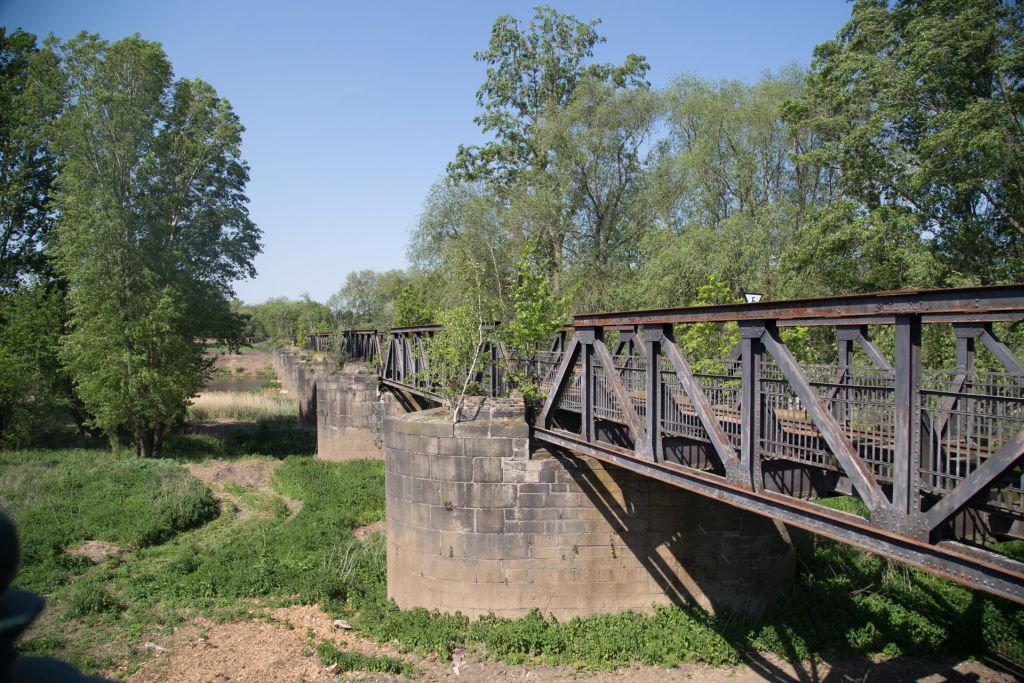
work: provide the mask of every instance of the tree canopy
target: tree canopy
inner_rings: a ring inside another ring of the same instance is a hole
[[[174,79],[171,66],[159,45],[134,36],[112,43],[86,33],[53,48],[58,58],[63,110],[48,130],[60,162],[53,202],[58,212],[52,256],[69,290],[71,329],[62,342],[62,357],[95,424],[108,433],[127,432],[141,455],[153,455],[166,431],[183,417],[187,401],[204,383],[208,368],[200,340],[212,337],[233,340],[240,335],[240,321],[230,312],[231,281],[255,274],[251,262],[259,249],[259,231],[249,218],[244,191],[249,172],[239,153],[243,128],[227,102],[202,80]]]
[[[871,230],[900,235],[897,240],[906,242],[909,229],[931,240],[949,274],[948,281],[990,283],[1024,277],[1024,98],[1023,7],[998,0],[857,0],[851,18],[834,39],[817,46],[805,95],[790,106],[788,118],[815,131],[819,145],[807,153],[836,169],[842,194],[851,202],[828,218],[846,223],[870,223]]]

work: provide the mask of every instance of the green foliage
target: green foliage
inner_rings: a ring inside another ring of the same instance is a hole
[[[87,540],[107,541],[130,547],[144,547],[163,543],[178,533],[204,523],[217,516],[217,506],[208,489],[172,461],[120,459],[104,451],[0,451],[0,503],[12,516],[19,529],[23,551],[22,568],[17,579],[18,586],[47,595],[88,566],[88,560],[67,554],[66,549]]]
[[[378,533],[360,542],[352,536],[352,528],[379,520],[384,515],[383,468],[379,461],[327,462],[297,457],[286,458],[272,478],[273,494],[235,485],[228,489],[254,513],[242,519],[229,504],[221,516],[194,532],[166,537],[160,542],[94,568],[62,552],[76,519],[105,502],[107,520],[71,537],[118,539],[143,536],[155,517],[141,499],[157,497],[150,477],[158,472],[161,487],[174,476],[194,483],[180,467],[167,461],[119,459],[106,452],[3,453],[0,463],[0,496],[19,522],[26,550],[53,546],[55,553],[26,552],[19,584],[42,592],[66,615],[82,620],[103,637],[96,643],[108,652],[110,635],[120,629],[136,633],[179,621],[178,609],[200,610],[215,618],[243,618],[250,610],[238,601],[258,597],[264,604],[316,603],[355,622],[358,632],[382,642],[398,641],[401,650],[449,658],[454,648],[479,646],[484,654],[511,663],[569,664],[598,670],[639,663],[663,667],[696,661],[716,665],[739,663],[752,651],[769,652],[788,659],[878,654],[1002,656],[1018,662],[1024,658],[1024,609],[837,543],[796,531],[797,586],[755,621],[722,612],[713,617],[693,608],[657,606],[650,614],[623,613],[559,622],[536,611],[515,621],[487,615],[474,623],[461,614],[447,615],[420,609],[400,610],[387,599],[384,540]],[[69,657],[94,671],[110,665],[91,654],[94,650],[77,630],[58,637],[44,632],[21,645],[23,651]],[[394,659],[367,659],[323,646],[317,653],[343,669],[410,674],[409,665]],[[824,502],[854,513],[865,511],[856,499],[845,497]],[[72,482],[66,478],[85,470],[89,476]],[[85,572],[68,586],[66,576]],[[302,502],[288,507],[280,496]],[[822,620],[821,605],[833,606]]]
[[[351,651],[341,652],[332,642],[323,640],[316,647],[316,652],[321,662],[326,666],[337,665],[339,672],[378,672],[401,675],[411,679],[418,672],[414,667],[396,658],[385,656],[371,656]]]
[[[417,608],[399,610],[395,604],[386,598],[386,586],[381,586],[381,590],[370,594],[358,606],[358,626],[360,631],[380,642],[398,641],[403,651],[409,651],[424,656],[434,653],[445,659],[451,658],[452,649],[468,644],[470,620],[462,613],[448,614]]]
[[[43,127],[58,111],[57,88],[52,88],[45,75],[52,70],[53,52],[37,49],[35,36],[19,29],[11,32],[0,26],[0,177],[3,181],[0,185],[0,294],[15,289],[29,276],[48,278],[48,268],[43,248],[55,217],[50,204],[52,184],[56,174],[56,160]]]
[[[401,289],[395,301],[394,307],[395,311],[392,323],[393,327],[420,326],[433,324],[436,317],[436,313],[428,298],[428,289],[424,280],[413,285],[407,285]]]
[[[75,582],[68,600],[68,604],[64,614],[67,618],[75,619],[91,615],[96,615],[119,612],[124,609],[124,605],[113,595],[108,591],[105,585],[92,577]]]
[[[391,270],[379,273],[372,270],[363,270],[349,273],[342,288],[328,299],[326,304],[342,324],[351,327],[385,329],[395,326],[393,322],[397,314],[397,300],[404,289],[408,287],[409,275],[403,270]]]
[[[120,587],[126,600],[150,605],[159,600],[186,605],[229,605],[242,598],[260,598],[317,603],[332,609],[344,609],[348,602],[376,589],[384,579],[383,543],[379,535],[363,543],[352,537],[352,528],[379,520],[383,515],[383,469],[380,462],[358,461],[338,465],[303,457],[286,457],[271,483],[278,493],[301,502],[301,510],[285,514],[279,503],[263,498],[258,499],[256,508],[268,510],[271,515],[257,515],[241,521],[223,518],[204,533],[181,538],[178,543],[140,554],[137,562],[110,569],[110,580]],[[253,494],[243,490],[237,491],[251,498]]]
[[[536,356],[569,321],[568,313],[571,294],[555,296],[548,274],[548,263],[541,260],[536,243],[530,243],[520,254],[515,264],[515,279],[511,288],[509,306],[509,314],[505,323],[498,328],[498,335],[506,343],[509,353],[518,361],[507,369],[511,379],[520,389],[527,401],[540,398],[539,385],[540,378],[536,376]]]
[[[988,0],[941,0],[936,2],[859,0],[853,4],[851,19],[833,39],[816,47],[806,95],[792,103],[787,113],[790,120],[809,127],[821,140],[808,154],[835,169],[844,195],[859,204],[858,228],[890,234],[911,231],[930,237],[945,267],[981,283],[1021,279],[1024,187],[1020,184],[1023,140],[1018,128],[1024,108],[1019,85],[1024,30],[1024,11],[1019,4]]]
[[[66,317],[65,299],[59,289],[36,284],[22,287],[8,294],[0,295],[0,445],[23,446],[38,441],[46,432],[67,419],[72,410],[78,407],[69,378],[60,366],[55,342],[63,334]]]
[[[511,187],[520,172],[529,168],[543,168],[545,161],[534,143],[535,129],[545,115],[569,102],[578,84],[587,79],[611,83],[617,86],[646,86],[644,79],[649,67],[643,57],[630,53],[622,65],[584,63],[592,57],[594,47],[606,40],[594,30],[600,21],[583,22],[547,6],[537,6],[528,27],[522,27],[517,19],[509,15],[500,16],[493,25],[488,48],[474,55],[475,59],[488,65],[487,76],[477,94],[477,102],[483,111],[474,120],[484,132],[494,135],[494,140],[482,146],[460,146],[454,162],[449,165],[448,174],[456,179],[473,181],[488,180],[502,187]]]
[[[510,267],[514,259],[515,234],[511,234],[504,222],[504,212],[501,200],[486,191],[482,184],[458,184],[446,179],[432,186],[409,246],[409,257],[418,270],[417,278],[409,284],[421,289],[415,310],[438,311],[468,303],[494,313],[506,308],[504,295],[510,275]]]
[[[182,417],[187,399],[200,389],[209,368],[198,340],[212,337],[237,340],[240,322],[229,308],[232,281],[255,274],[250,261],[259,250],[259,231],[249,219],[244,192],[249,170],[239,154],[242,128],[229,103],[216,95],[212,87],[200,80],[172,80],[171,66],[159,45],[133,37],[111,43],[85,33],[55,48],[59,56],[63,111],[48,129],[60,160],[55,206],[58,211],[53,254],[58,271],[68,284],[72,324],[60,352],[94,424],[113,437],[123,430],[130,434],[140,456],[155,454],[166,431]]]
[[[262,339],[290,342],[294,339],[300,344],[305,343],[305,337],[308,333],[333,331],[336,325],[334,315],[326,305],[311,300],[308,295],[303,295],[299,300],[291,301],[286,298],[273,298],[261,304],[240,307],[240,313],[246,317],[245,330],[246,336]]]
[[[563,625],[535,610],[522,619],[512,620],[491,616],[482,618],[470,627],[470,637],[486,646],[491,655],[512,663],[536,661],[553,664],[582,664],[591,668],[615,668],[629,662],[663,666],[674,666],[686,662],[701,662],[715,665],[734,664],[740,662],[740,653],[720,632],[724,623],[701,612],[658,606],[652,616],[630,612],[573,619]]]
[[[467,303],[438,313],[438,322],[444,329],[428,340],[425,346],[430,384],[442,398],[447,408],[452,411],[454,421],[458,422],[466,396],[482,394],[483,389],[478,380],[478,374],[486,372],[490,361],[485,345],[491,337],[491,333],[479,308]]]
[[[211,457],[230,458],[259,455],[282,459],[289,455],[315,455],[318,437],[314,431],[295,425],[295,418],[264,420],[257,424],[255,429],[239,429],[230,431],[222,436],[195,434],[176,434],[169,436],[165,446],[167,456],[182,460],[199,460]]]
[[[690,360],[694,372],[710,372],[721,373],[727,370],[723,363],[740,339],[738,326],[734,323],[724,323],[708,322],[683,325],[677,327],[677,337],[679,345],[685,357]],[[697,298],[690,305],[694,306],[736,303],[737,299],[727,286],[712,275],[704,285],[697,289]]]

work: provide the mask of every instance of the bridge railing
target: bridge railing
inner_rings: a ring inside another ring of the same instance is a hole
[[[858,545],[1024,601],[1024,565],[981,549],[994,541],[1024,537],[1024,365],[998,337],[992,323],[1024,319],[1024,286],[877,294],[842,298],[577,316],[564,353],[548,354],[544,386],[548,397],[533,426],[539,440],[597,457]],[[677,339],[687,326],[717,323],[738,329],[740,341],[730,356],[709,364],[687,356]],[[785,340],[785,327],[830,328],[836,345],[834,363],[801,362]],[[947,338],[952,367],[926,367],[922,362],[922,338],[926,331],[935,339]],[[863,501],[866,520],[811,501],[846,493]],[[975,357],[980,348],[1001,367],[978,371]],[[872,335],[885,339],[894,356],[892,362]]]

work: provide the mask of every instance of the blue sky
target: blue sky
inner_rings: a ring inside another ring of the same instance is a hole
[[[321,302],[338,289],[350,270],[404,267],[406,242],[431,184],[441,177],[458,144],[482,140],[472,119],[476,112],[475,95],[486,69],[471,56],[486,45],[494,18],[509,13],[527,23],[536,2],[383,2],[179,0],[172,2],[94,0],[0,0],[0,25],[68,38],[85,29],[111,40],[135,33],[162,43],[179,76],[204,78],[232,103],[247,129],[242,150],[251,167],[250,212],[263,231],[264,252],[256,259],[258,277],[235,285],[239,298],[254,304],[276,295],[295,298],[305,292]],[[631,51],[648,57],[651,83],[659,88],[684,72],[712,79],[756,80],[763,72],[793,62],[808,65],[815,45],[833,36],[849,17],[849,5],[842,0],[620,2],[549,2],[556,9],[584,20],[602,18],[599,31],[608,38],[595,55],[596,60],[618,62]]]

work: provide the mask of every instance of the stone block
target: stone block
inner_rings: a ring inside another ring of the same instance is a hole
[[[501,509],[485,509],[483,508],[474,510],[475,520],[475,529],[476,533],[502,533],[505,528],[504,511]]]
[[[503,475],[502,460],[498,458],[486,457],[474,457],[472,460],[473,466],[472,477],[472,481],[480,483],[497,483],[503,481]]]
[[[475,528],[475,518],[474,511],[470,509],[454,508],[449,509],[441,506],[430,506],[429,528],[445,531],[473,532]]]
[[[453,426],[441,412],[431,411],[400,419],[380,417],[386,455],[388,530],[388,592],[402,607],[416,605],[477,616],[490,612],[515,618],[535,606],[564,618],[620,609],[650,610],[651,605],[687,599],[706,607],[733,605],[753,611],[768,603],[761,596],[778,594],[792,578],[792,553],[777,527],[725,511],[721,505],[583,457],[570,457],[539,452],[534,460],[520,457],[530,452],[527,438],[515,435],[522,425],[502,423],[496,416],[504,408],[478,405],[475,421]]]
[[[461,456],[432,455],[429,459],[429,475],[432,479],[455,482],[474,482],[474,466],[473,459]]]

